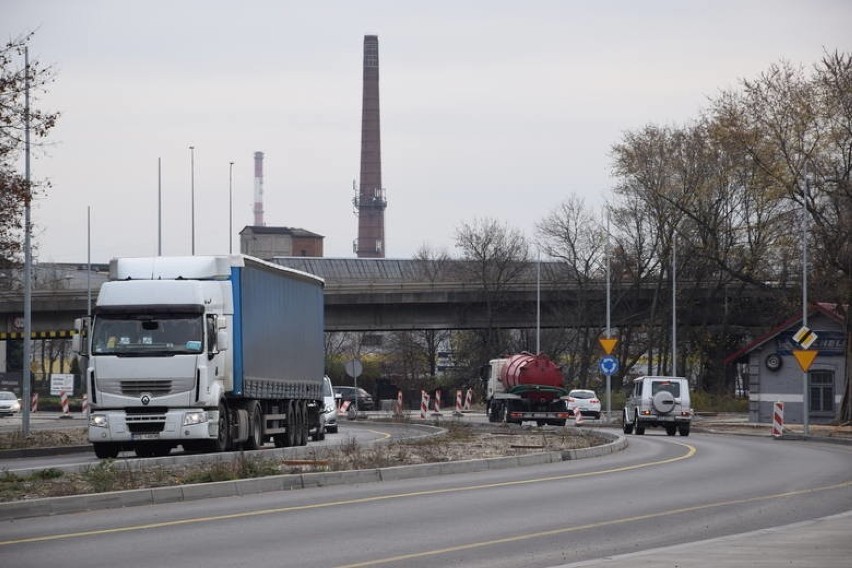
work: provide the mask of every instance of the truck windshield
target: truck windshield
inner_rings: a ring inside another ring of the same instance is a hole
[[[102,314],[94,320],[92,335],[92,353],[96,355],[100,354],[123,355],[149,355],[155,352],[168,354],[201,353],[203,348],[203,333],[202,316],[193,314]]]

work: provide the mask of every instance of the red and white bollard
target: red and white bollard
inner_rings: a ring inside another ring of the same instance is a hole
[[[427,412],[428,410],[429,396],[424,389],[421,392],[421,413],[420,411],[421,418],[426,418]]]
[[[440,415],[441,413],[441,391],[436,389],[435,393],[434,414],[436,415]]]
[[[60,399],[62,408],[63,416],[70,416],[69,409],[69,403],[67,394],[64,390],[60,392]]]
[[[583,420],[582,413],[579,407],[575,407],[574,410],[575,426],[580,426],[583,422]]]
[[[469,388],[466,393],[466,396],[464,406],[464,410],[465,410],[469,411],[471,408],[473,396],[473,392],[472,388]]]
[[[462,394],[462,390],[456,390],[456,402],[454,415],[462,415],[462,400],[463,396]]]
[[[783,426],[784,422],[783,415],[784,403],[781,401],[774,402],[773,419],[771,434],[774,438],[780,438],[783,434]]]
[[[36,412],[38,409],[38,403],[39,397],[38,393],[33,392],[31,399],[31,412]]]
[[[81,407],[81,411],[84,417],[87,417],[89,412],[89,406],[88,399],[86,394],[82,395]]]

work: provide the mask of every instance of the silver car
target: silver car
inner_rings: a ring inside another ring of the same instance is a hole
[[[323,381],[323,399],[324,407],[321,420],[325,432],[330,433],[338,433],[337,410],[337,401],[330,378],[326,376]]]
[[[0,391],[0,415],[6,415],[10,416],[21,411],[21,401],[12,391]]]

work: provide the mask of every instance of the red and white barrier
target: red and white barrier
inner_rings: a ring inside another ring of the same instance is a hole
[[[38,393],[33,392],[31,399],[31,412],[36,412],[38,409],[38,403],[39,397]]]
[[[784,417],[783,419],[784,403],[780,401],[774,402],[773,419],[771,435],[776,438],[781,437],[783,434]]]
[[[462,400],[463,396],[462,394],[462,390],[457,390],[456,393],[456,397],[455,414],[457,415],[461,415],[462,413]]]
[[[398,391],[397,399],[395,405],[395,413],[400,417],[403,413],[403,394],[401,390]]]
[[[581,425],[584,421],[582,414],[582,413],[579,407],[575,407],[574,410],[575,426],[577,426]]]
[[[424,389],[421,392],[421,413],[420,411],[421,418],[426,418],[428,410],[429,400],[429,396]]]
[[[345,414],[348,410],[351,404],[351,401],[342,401],[338,409],[338,413],[343,414]]]
[[[472,388],[469,388],[466,393],[466,396],[464,406],[464,410],[469,411],[471,408],[473,396],[473,392]]]
[[[441,413],[441,391],[436,389],[435,393],[434,414],[440,415]]]
[[[84,416],[84,417],[88,416],[89,410],[89,406],[88,399],[86,394],[82,395],[81,407],[81,411]]]
[[[64,390],[60,392],[60,398],[62,409],[63,415],[69,416],[69,403],[67,394]]]

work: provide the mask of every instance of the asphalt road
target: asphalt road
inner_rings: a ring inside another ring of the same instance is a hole
[[[689,558],[666,556],[670,546],[805,521],[852,510],[852,446],[704,434],[681,438],[655,433],[631,437],[628,449],[603,457],[538,466],[376,483],[336,486],[0,522],[0,566],[167,566],[346,567],[364,566],[421,567],[450,566],[501,568],[543,568],[647,550],[660,555],[659,566],[690,566]]]

